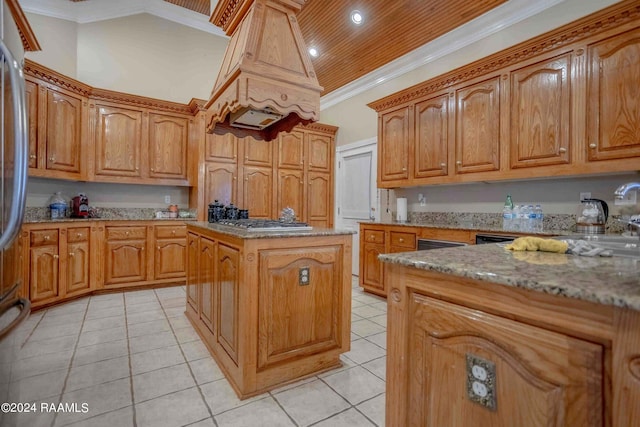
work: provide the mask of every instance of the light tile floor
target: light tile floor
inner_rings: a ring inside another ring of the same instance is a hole
[[[0,422],[4,426],[54,427],[63,426],[119,427],[238,426],[311,426],[344,427],[384,425],[386,342],[386,300],[361,291],[354,276],[352,292],[352,334],[351,351],[342,355],[342,367],[242,401],[238,399],[216,364],[184,315],[185,297],[184,286],[92,296],[34,313],[19,329],[21,347],[19,360],[13,367],[10,388],[12,402],[34,402],[39,412],[4,415]],[[78,410],[70,412],[40,412],[43,405],[76,404]]]

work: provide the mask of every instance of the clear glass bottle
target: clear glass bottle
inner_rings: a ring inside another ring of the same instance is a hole
[[[66,217],[67,213],[67,203],[65,199],[59,191],[55,192],[49,200],[50,216],[51,219],[61,219]]]
[[[503,215],[503,230],[513,230],[513,214],[514,216],[513,208],[513,203],[510,194],[508,194],[502,211]]]
[[[537,228],[536,224],[537,218],[535,210],[533,205],[528,205],[527,210],[527,231],[530,232],[536,232]]]
[[[544,216],[542,208],[540,204],[535,205],[536,225],[536,231],[538,232],[542,232],[543,230],[543,220]]]

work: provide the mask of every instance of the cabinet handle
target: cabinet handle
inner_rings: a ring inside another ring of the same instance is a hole
[[[594,143],[590,143],[592,144],[589,144],[589,148],[594,149],[598,146]]]
[[[72,252],[70,252],[69,255],[70,257],[74,257],[76,255]]]
[[[456,165],[460,166],[461,164],[462,166],[462,163],[459,159],[457,162],[456,160]]]
[[[159,246],[157,246],[157,250],[160,250],[162,248]]]
[[[51,156],[49,159],[49,161],[54,162],[55,160],[55,156]]]
[[[564,153],[568,150],[566,148],[562,147],[560,149],[559,147],[559,151],[560,153]]]
[[[403,243],[404,241],[403,237],[402,239],[401,237],[399,240],[400,243]]]
[[[125,235],[129,236],[128,235],[131,233],[129,231],[125,231]]]
[[[406,171],[407,169],[408,168],[404,167],[403,166],[402,171]]]
[[[139,167],[137,167],[136,166],[135,171],[139,171]]]
[[[34,154],[32,154],[28,157],[31,159],[36,159],[37,156]]]
[[[176,233],[176,231],[174,230],[172,230],[172,234],[175,235]]]
[[[45,242],[46,241],[50,240],[50,236],[49,235],[45,235],[44,238]]]
[[[375,236],[373,235],[372,234],[370,238],[372,239],[375,239]]]
[[[248,161],[249,160],[248,156],[245,156],[245,161]]]
[[[78,238],[82,237],[82,234],[81,233],[77,233],[76,236]]]
[[[246,180],[244,181],[248,181],[248,177],[244,179]]]
[[[53,256],[54,259],[58,259],[59,257],[59,255],[55,254]]]
[[[441,163],[440,166],[441,168],[445,168],[446,167],[446,163]]]
[[[154,168],[151,168],[150,171],[153,172],[155,171]]]

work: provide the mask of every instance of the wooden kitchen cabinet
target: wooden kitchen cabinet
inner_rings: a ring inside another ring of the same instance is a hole
[[[29,175],[34,176],[68,179],[82,179],[85,173],[83,140],[86,136],[87,117],[87,101],[86,97],[47,83],[41,80],[30,77],[25,82],[25,90],[28,115],[29,141]]]
[[[636,171],[640,152],[636,129],[639,115],[634,109],[637,77],[640,72],[639,36],[640,22],[632,3],[619,3],[544,34],[368,104],[378,113],[378,188],[413,187],[423,185],[587,175]]]
[[[414,109],[415,139],[413,174],[413,178],[425,178],[433,176],[446,176],[448,172],[448,148],[450,135],[449,95],[445,93],[425,100],[416,104]]]
[[[278,169],[293,170],[304,170],[304,157],[305,133],[301,130],[295,130],[295,129],[290,132],[281,132],[278,136],[277,142],[276,158],[278,159],[277,164]]]
[[[360,254],[360,284],[365,290],[385,297],[387,293],[384,286],[382,263],[378,260],[378,256],[386,252],[385,246],[380,244],[365,243],[361,245]]]
[[[199,318],[216,339],[218,335],[218,323],[217,315],[218,301],[216,277],[216,242],[205,237],[199,237],[199,251],[197,255],[198,269],[198,284],[199,288],[198,301],[198,308]]]
[[[510,116],[511,127],[510,158],[510,168],[524,168],[550,165],[567,164],[571,161],[571,150],[575,143],[570,139],[574,125],[571,115],[571,67],[573,54],[569,52],[510,72],[511,95]]]
[[[207,202],[205,207],[216,200],[225,205],[232,203],[237,203],[238,197],[238,189],[237,166],[229,163],[208,163],[205,165],[204,186],[205,199]]]
[[[501,131],[500,126],[500,77],[496,76],[484,81],[478,82],[459,89],[455,91],[455,136],[454,140],[455,152],[455,174],[495,171],[500,168]]]
[[[238,138],[231,133],[228,133],[220,135],[207,133],[205,136],[205,146],[204,159],[206,162],[227,163],[236,163],[238,158]]]
[[[141,159],[143,128],[143,113],[141,109],[127,108],[114,105],[96,103],[94,108],[95,146],[95,174],[97,179],[103,176],[108,177],[142,178],[142,163]]]
[[[314,227],[331,228],[333,223],[333,189],[332,174],[317,172],[309,172],[307,175],[307,184],[308,188],[307,199],[307,205],[305,218],[305,222]]]
[[[176,116],[155,112],[148,114],[149,119],[148,128],[149,178],[187,180],[187,157],[189,137],[189,119],[185,117]]]
[[[186,298],[187,306],[194,310],[197,314],[199,312],[200,290],[200,278],[199,273],[201,269],[199,264],[200,256],[200,239],[199,235],[192,233],[188,233],[187,238],[187,264],[186,287]]]
[[[238,248],[219,242],[217,246],[217,253],[215,267],[215,272],[216,278],[214,283],[216,295],[216,303],[217,325],[219,325],[217,340],[220,345],[237,366],[238,361],[239,319],[240,253]]]
[[[276,194],[275,195],[277,207],[282,209],[289,207],[293,209],[300,218],[304,218],[305,214],[305,197],[304,173],[302,170],[290,169],[278,169]]]
[[[509,425],[546,426],[604,426],[602,402],[603,398],[603,346],[516,321],[414,293],[410,298],[407,336],[408,340],[408,394],[411,398],[406,425],[465,426],[470,418],[479,426]],[[474,391],[479,388],[487,391],[490,398],[482,401]]]
[[[242,183],[242,200],[239,206],[243,209],[248,209],[251,218],[256,218],[269,219],[273,217],[273,169],[269,168],[252,166],[244,166],[242,170],[243,172]]]
[[[43,230],[32,230],[29,234],[29,289],[30,293],[29,298],[34,306],[56,300],[60,294],[60,278],[59,229],[45,229]]]
[[[383,187],[385,182],[390,181],[408,180],[410,175],[409,167],[410,149],[412,142],[410,134],[410,112],[414,109],[409,107],[405,107],[392,111],[379,115],[378,134],[379,132],[378,175],[379,179],[378,186]]]
[[[67,272],[64,287],[65,291],[63,296],[73,296],[86,293],[92,290],[92,285],[90,276],[91,254],[90,243],[91,227],[70,227],[66,229],[67,243],[67,262],[66,266]]]
[[[243,164],[246,166],[256,166],[269,168],[273,168],[273,142],[269,141],[259,140],[249,136],[243,138],[240,140],[243,145]]]
[[[186,243],[186,225],[158,225],[154,227],[155,235],[154,276],[154,280],[176,278],[181,278],[185,277],[187,252]]]
[[[307,144],[308,170],[320,172],[331,173],[333,166],[333,154],[334,150],[333,137],[332,135],[320,134],[312,132],[307,132]]]
[[[609,160],[635,158],[640,157],[640,140],[637,136],[639,114],[637,108],[637,76],[640,71],[640,27],[630,30],[587,46],[587,63],[588,67],[587,80],[587,152],[588,160],[594,162]]]
[[[138,282],[143,282],[147,280],[147,252],[147,227],[143,226],[105,226],[105,286],[128,284]]]

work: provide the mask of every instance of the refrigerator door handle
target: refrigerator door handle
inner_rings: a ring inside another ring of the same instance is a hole
[[[1,306],[0,307],[0,317],[1,317],[12,308],[18,306],[22,306],[20,313],[5,327],[0,331],[0,341],[12,331],[16,327],[28,316],[30,312],[31,304],[29,300],[22,298],[17,298]]]
[[[0,237],[0,250],[9,246],[19,232],[24,215],[26,198],[28,142],[24,76],[22,68],[1,39],[0,41],[0,53],[3,55],[9,71],[13,109],[14,163],[13,192],[5,229]]]

